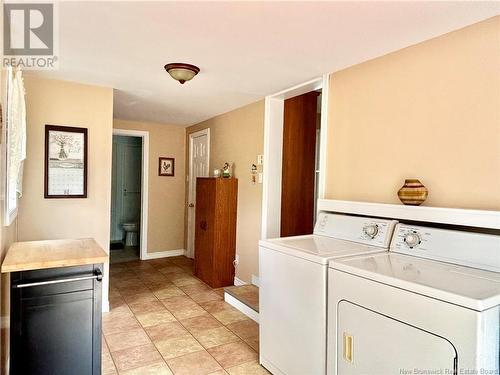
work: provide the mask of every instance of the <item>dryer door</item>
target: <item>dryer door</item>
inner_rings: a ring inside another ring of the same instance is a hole
[[[454,346],[445,339],[402,322],[377,313],[346,301],[341,301],[338,306],[337,369],[339,375],[354,374],[360,375],[373,374],[425,374],[454,374],[457,357]]]

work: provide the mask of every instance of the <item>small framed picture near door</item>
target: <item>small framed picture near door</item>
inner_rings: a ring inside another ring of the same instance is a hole
[[[159,176],[174,176],[175,168],[175,160],[174,158],[160,157],[159,160]]]
[[[74,127],[63,126],[45,125],[45,165],[44,198],[87,198],[87,129]]]

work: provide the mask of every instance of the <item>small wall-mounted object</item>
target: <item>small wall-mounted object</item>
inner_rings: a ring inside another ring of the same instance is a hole
[[[410,205],[417,206],[421,205],[426,199],[428,195],[428,191],[426,187],[417,179],[406,179],[404,184],[398,192],[398,196],[402,203],[406,205]]]
[[[172,177],[175,176],[175,158],[165,157],[160,157],[159,160],[159,168],[158,175],[161,176],[168,176]]]
[[[257,155],[257,165],[263,165],[263,155]]]
[[[251,171],[251,180],[254,185],[257,181],[257,173],[258,175],[257,166],[254,164],[252,164]]]

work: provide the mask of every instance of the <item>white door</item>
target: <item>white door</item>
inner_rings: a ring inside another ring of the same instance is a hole
[[[444,338],[405,323],[377,313],[346,301],[341,301],[338,306],[337,351],[337,375],[363,375],[368,374],[377,375],[429,373],[440,374],[454,374],[457,356],[453,345]],[[422,314],[433,314],[428,311],[422,311]]]
[[[197,177],[208,177],[209,173],[209,154],[210,136],[209,129],[205,129],[189,135],[190,140],[189,171],[188,182],[189,186],[188,197],[188,226],[187,249],[187,256],[191,258],[195,258],[194,244],[196,192],[196,181]]]

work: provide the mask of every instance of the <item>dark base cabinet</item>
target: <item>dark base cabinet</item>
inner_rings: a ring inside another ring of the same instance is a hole
[[[10,373],[14,375],[20,374],[95,375],[101,373],[101,327],[102,307],[101,296],[102,264],[27,271],[11,273],[11,334]]]

